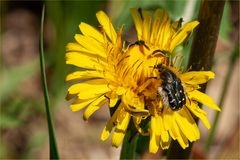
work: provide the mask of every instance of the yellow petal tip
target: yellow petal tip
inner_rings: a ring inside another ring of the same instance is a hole
[[[211,71],[208,71],[207,76],[208,74],[209,79],[211,79],[215,78],[215,73]]]
[[[218,105],[216,110],[220,112],[223,111],[218,107]]]
[[[105,128],[101,135],[100,139],[103,141],[104,141],[109,137],[110,133],[106,131],[105,132]]]

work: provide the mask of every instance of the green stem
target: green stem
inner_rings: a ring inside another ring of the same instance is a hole
[[[235,64],[237,59],[239,55],[239,47],[237,46],[232,53],[230,59],[230,65],[227,72],[223,86],[223,88],[221,94],[219,103],[218,103],[220,108],[223,109],[223,105],[224,103],[225,97],[227,94],[229,83],[231,79]],[[205,151],[208,152],[213,141],[216,130],[219,120],[220,116],[220,112],[217,112],[215,115],[213,125],[209,135],[205,144]]]
[[[136,159],[136,151],[135,153],[137,143],[138,135],[138,133],[137,133],[133,123],[131,119],[128,129],[128,130],[124,138],[121,151],[120,158],[121,159]]]
[[[196,30],[196,34],[193,40],[190,56],[190,62],[188,66],[188,69],[191,65],[191,69],[195,71],[204,70],[210,70],[212,64],[217,41],[218,37],[219,29],[224,7],[225,1],[215,1],[203,0],[201,4],[198,20],[200,23],[197,29]],[[170,146],[167,157],[168,159],[175,158],[187,159],[190,157],[192,145],[190,142],[190,146],[186,149],[182,149],[180,145],[174,141],[173,141],[171,145]],[[205,93],[206,85],[206,84],[201,86],[201,91]],[[198,119],[196,119],[196,122],[198,122]],[[179,155],[176,158],[175,155]]]
[[[50,147],[50,159],[59,159],[58,151],[55,138],[54,130],[51,117],[50,109],[48,92],[46,79],[45,66],[44,55],[43,38],[43,30],[45,10],[45,6],[43,6],[42,12],[41,23],[40,40],[40,63],[41,75],[42,89],[44,97],[45,102],[45,106],[47,118],[48,126],[49,139]]]

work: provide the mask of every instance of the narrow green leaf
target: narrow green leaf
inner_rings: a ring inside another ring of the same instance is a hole
[[[48,127],[49,136],[50,150],[50,159],[59,159],[58,151],[56,142],[55,138],[54,129],[52,123],[51,115],[50,110],[49,99],[47,86],[46,79],[45,67],[43,43],[43,31],[45,8],[45,6],[43,6],[42,13],[41,24],[40,41],[40,62],[41,76],[42,88],[45,102],[46,112]]]

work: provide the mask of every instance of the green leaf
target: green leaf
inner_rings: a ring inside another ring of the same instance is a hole
[[[52,122],[52,118],[51,117],[49,100],[47,84],[46,80],[45,65],[44,55],[43,38],[43,30],[45,10],[45,6],[43,6],[42,13],[41,23],[40,40],[40,63],[41,75],[42,89],[44,97],[45,102],[45,106],[47,119],[49,136],[50,152],[50,159],[59,159],[58,150],[55,138],[54,130]]]
[[[136,151],[140,156],[144,154],[145,151],[146,153],[149,144],[150,138],[150,136],[145,136],[139,135],[137,142],[137,146]]]

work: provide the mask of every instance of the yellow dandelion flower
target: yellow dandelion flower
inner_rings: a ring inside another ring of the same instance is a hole
[[[220,110],[213,100],[207,95],[197,90],[200,88],[199,84],[205,83],[210,79],[214,78],[214,73],[209,71],[193,72],[186,72],[182,74],[175,68],[173,67],[169,58],[165,53],[167,52],[171,53],[178,45],[182,43],[193,29],[198,25],[197,21],[190,22],[181,27],[179,22],[171,22],[166,12],[159,9],[155,11],[153,24],[151,14],[146,11],[132,9],[131,11],[135,24],[138,36],[138,41],[123,49],[121,36],[122,32],[122,27],[116,32],[110,20],[103,11],[97,12],[97,18],[102,28],[102,32],[84,22],[79,25],[82,34],[76,34],[75,37],[76,42],[67,44],[66,63],[79,67],[79,71],[72,72],[66,77],[66,81],[74,81],[75,83],[69,87],[68,92],[67,99],[73,99],[74,102],[69,106],[73,111],[77,111],[86,107],[83,117],[86,121],[97,110],[109,101],[109,108],[114,107],[115,111],[107,123],[101,135],[101,140],[106,140],[112,131],[112,145],[118,147],[122,142],[129,124],[131,117],[136,128],[142,135],[150,135],[149,151],[155,154],[159,148],[168,149],[170,142],[170,137],[178,142],[185,149],[188,145],[188,141],[196,141],[201,136],[192,115],[198,116],[209,129],[210,125],[206,117],[207,113],[198,107],[198,102],[206,105],[216,110]],[[146,133],[140,126],[141,122],[148,117],[150,117],[150,127]]]

